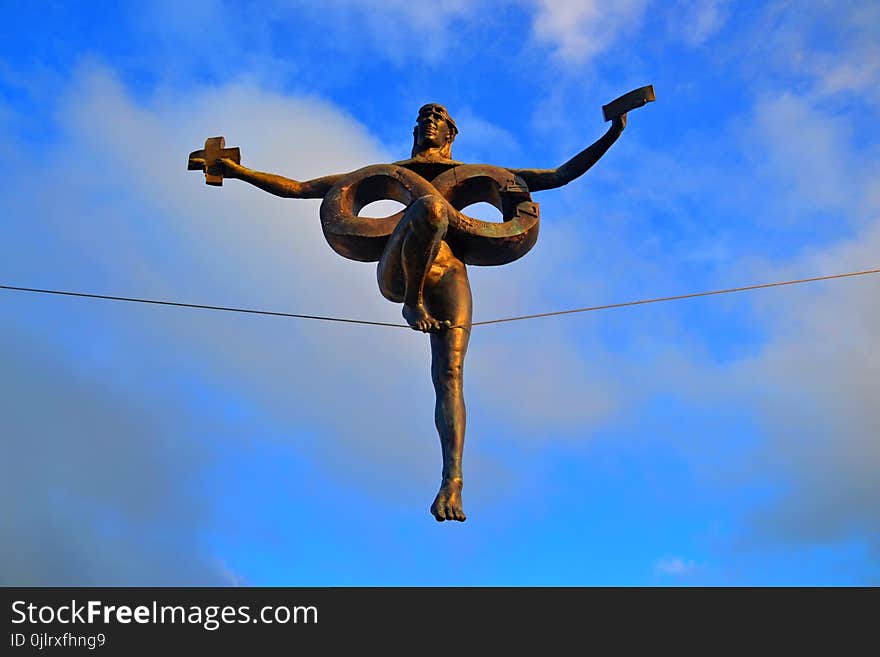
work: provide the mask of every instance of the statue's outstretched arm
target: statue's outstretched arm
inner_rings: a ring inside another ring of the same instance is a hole
[[[626,113],[614,119],[608,131],[594,143],[576,155],[557,169],[509,169],[514,173],[522,178],[531,192],[560,187],[567,184],[585,173],[603,156],[614,142],[618,139],[626,124]]]
[[[237,178],[275,195],[287,198],[323,198],[336,182],[340,180],[344,174],[336,174],[302,182],[290,179],[279,175],[253,170],[243,166],[228,158],[221,158],[217,161],[223,164],[223,177]]]

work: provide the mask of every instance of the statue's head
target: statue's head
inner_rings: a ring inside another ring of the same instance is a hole
[[[451,151],[452,143],[458,131],[456,126],[445,107],[435,103],[429,103],[420,108],[413,133],[414,137],[412,156],[433,149],[439,149],[439,155],[451,160]]]

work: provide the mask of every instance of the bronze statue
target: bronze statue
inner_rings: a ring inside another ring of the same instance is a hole
[[[529,193],[559,187],[582,175],[599,160],[625,129],[627,111],[655,99],[650,86],[633,91],[602,108],[612,125],[601,138],[557,169],[511,169],[485,165],[466,165],[451,159],[451,147],[459,130],[444,106],[427,103],[418,111],[411,158],[388,165],[372,165],[351,173],[332,175],[303,182],[242,167],[238,149],[226,149],[223,137],[208,139],[204,149],[190,154],[189,169],[205,170],[207,184],[222,185],[222,177],[237,178],[283,198],[323,198],[320,213],[324,234],[332,248],[343,256],[360,261],[378,261],[378,288],[387,299],[403,304],[402,314],[411,328],[430,334],[432,358],[431,374],[436,396],[435,423],[440,438],[443,464],[441,486],[430,509],[437,521],[466,519],[462,506],[462,456],[465,433],[465,406],[463,396],[463,367],[472,321],[472,300],[466,265],[500,265],[523,256],[537,240],[539,217],[537,204],[533,203]],[[358,217],[358,213],[366,204],[383,199],[397,200],[406,206],[405,210],[386,218]],[[464,215],[460,210],[483,200],[495,205],[503,214],[503,222],[485,222]]]

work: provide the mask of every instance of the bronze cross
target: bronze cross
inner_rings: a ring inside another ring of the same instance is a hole
[[[222,166],[215,164],[219,158],[230,158],[240,165],[240,151],[239,147],[231,148],[225,148],[225,138],[221,136],[206,139],[204,149],[192,152],[189,156],[188,170],[204,170],[206,184],[216,186],[223,186]]]

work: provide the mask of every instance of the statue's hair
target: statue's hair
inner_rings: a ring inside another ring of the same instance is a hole
[[[459,131],[455,123],[444,106],[436,103],[429,103],[422,106],[419,110],[419,117],[425,109],[434,108],[438,109],[451,129],[449,141],[440,149],[440,154],[447,159],[451,159],[451,151],[452,143]],[[411,156],[417,155],[417,135],[418,127],[417,123],[413,130],[413,144]]]

